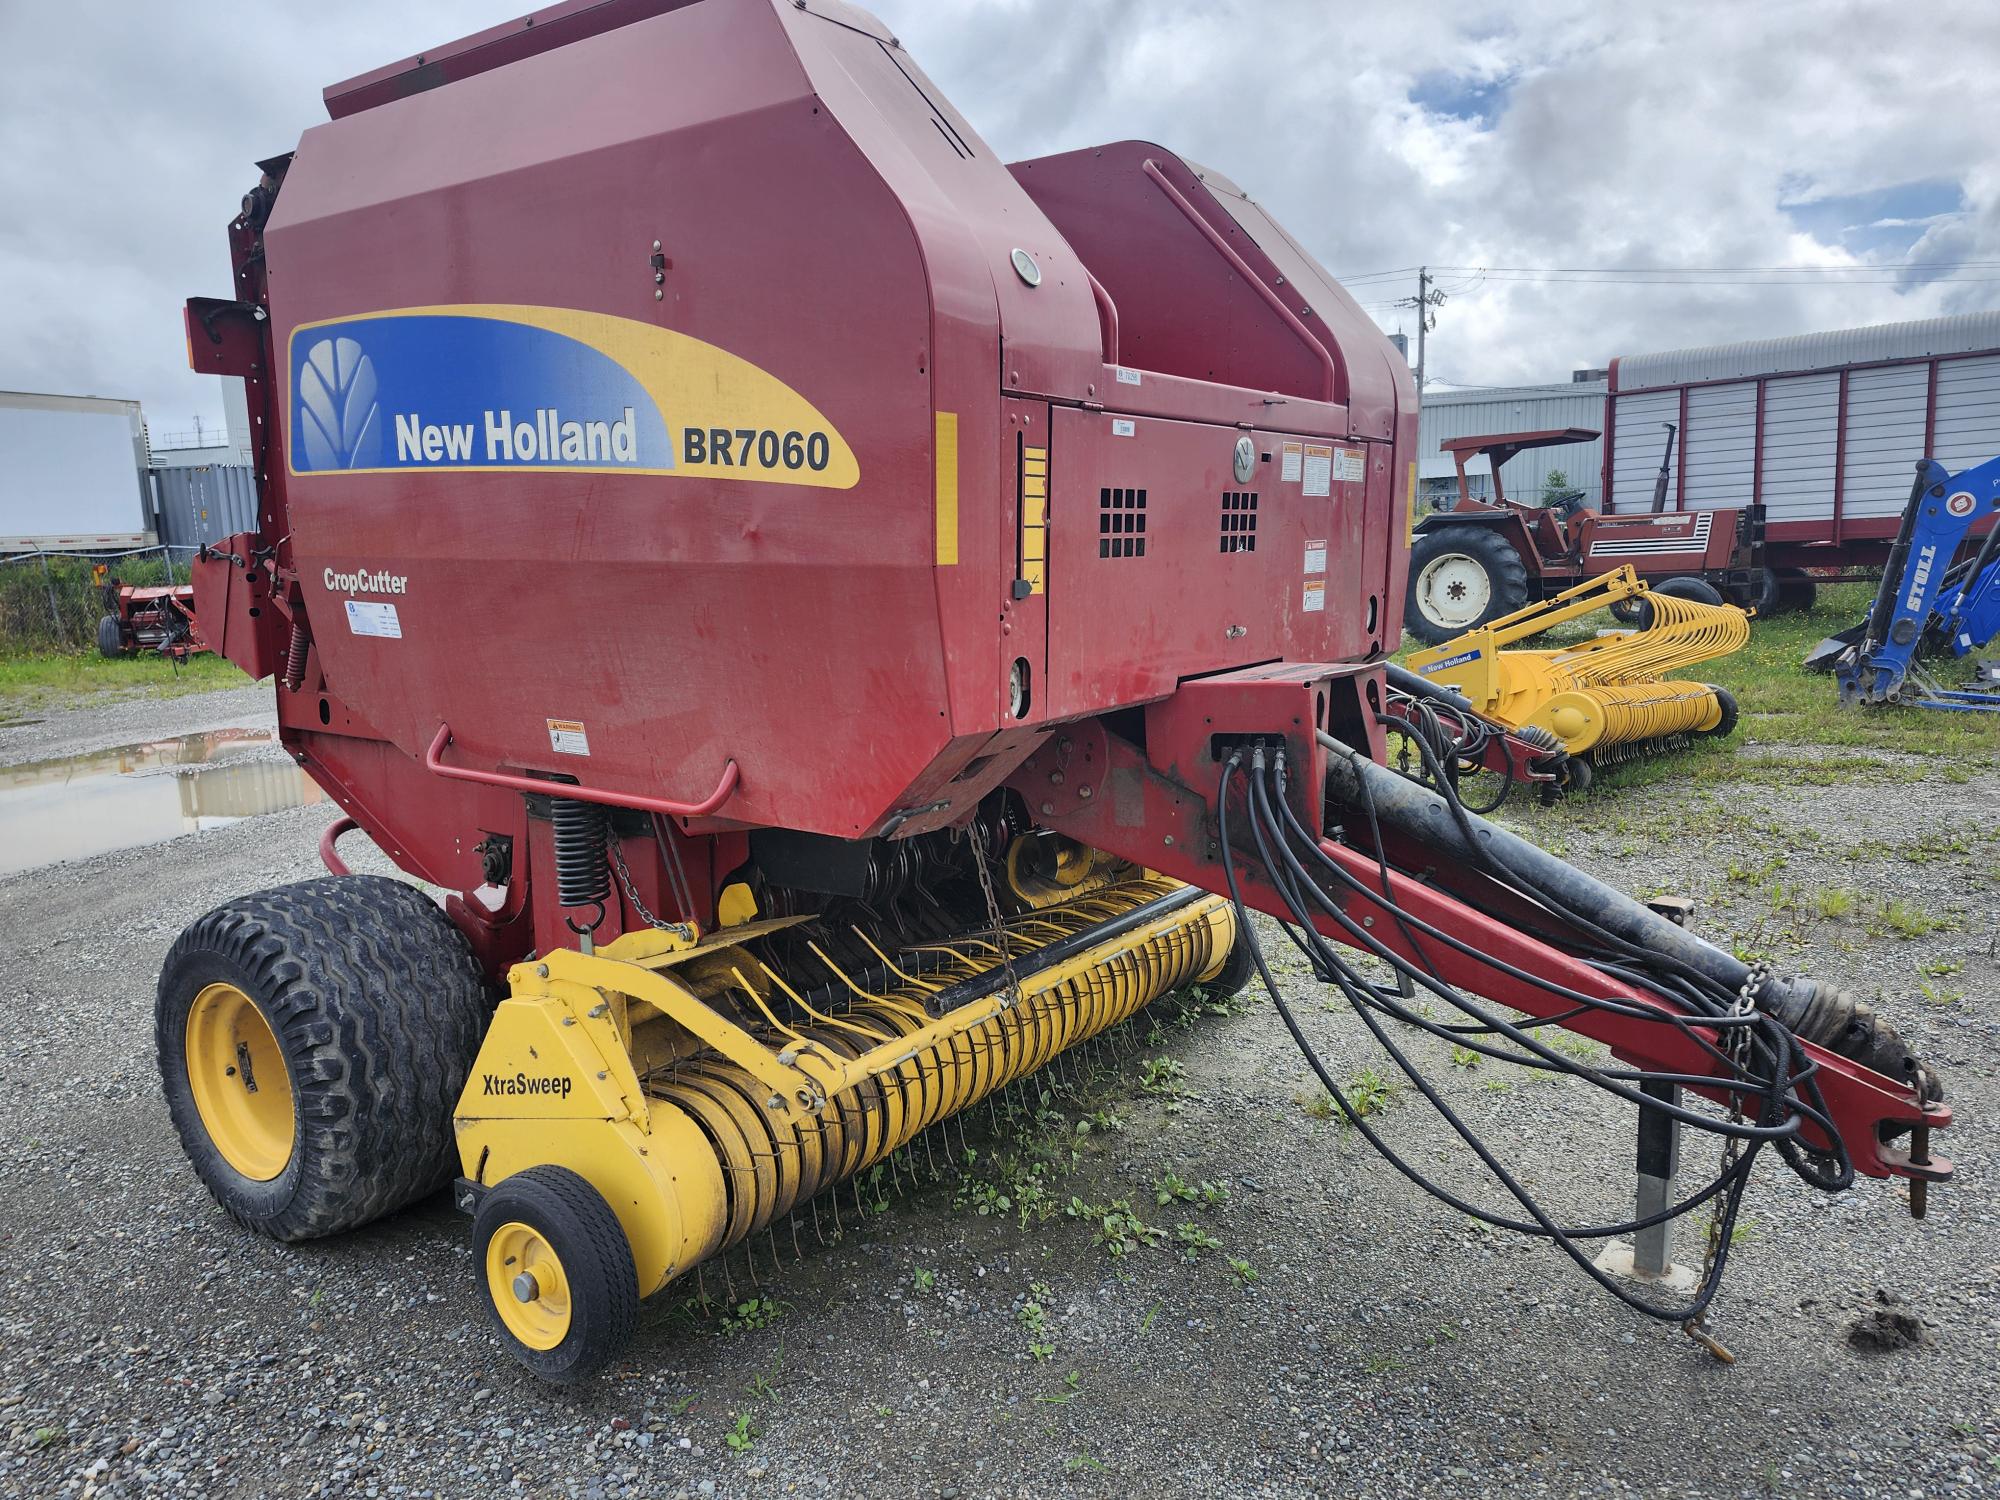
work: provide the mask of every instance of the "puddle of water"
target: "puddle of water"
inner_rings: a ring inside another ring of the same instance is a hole
[[[0,769],[0,876],[125,848],[139,847],[263,814],[324,800],[323,791],[290,761],[247,759],[278,743],[275,729],[225,729]]]

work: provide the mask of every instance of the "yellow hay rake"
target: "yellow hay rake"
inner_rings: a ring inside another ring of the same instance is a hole
[[[1728,734],[1737,718],[1735,700],[1721,687],[1667,677],[1670,672],[1739,651],[1749,640],[1748,614],[1733,605],[1713,605],[1652,591],[1624,566],[1414,655],[1407,665],[1420,676],[1463,693],[1479,711],[1514,728],[1536,726],[1556,735],[1573,758],[1663,748],[1661,742],[1677,736]],[[1641,601],[1642,627],[1607,632],[1575,645],[1543,650],[1506,649],[1518,642],[1622,600]]]

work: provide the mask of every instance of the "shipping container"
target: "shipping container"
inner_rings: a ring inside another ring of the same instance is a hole
[[[197,466],[156,464],[150,475],[155,526],[161,543],[174,548],[190,548],[221,541],[231,535],[258,529],[256,491],[251,470],[247,465],[217,463]]]
[[[0,392],[0,551],[101,551],[149,545],[154,541],[145,473],[145,438],[139,402],[106,398]]]

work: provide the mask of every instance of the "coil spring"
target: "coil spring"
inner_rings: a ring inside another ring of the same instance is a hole
[[[611,893],[607,847],[610,813],[608,808],[599,804],[557,797],[551,801],[558,904],[567,907],[607,904]]]
[[[303,685],[309,640],[303,621],[294,620],[290,630],[284,674],[284,686],[291,691],[296,691]]]

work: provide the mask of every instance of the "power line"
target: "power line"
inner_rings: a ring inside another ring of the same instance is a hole
[[[1952,261],[1856,263],[1851,265],[1631,266],[1579,266],[1433,265],[1430,269],[1441,272],[1547,277],[1578,275],[1616,277],[1698,277],[1746,274],[1775,275],[1819,275],[1841,277],[1890,273],[1932,273],[2000,269],[2000,260],[1962,260]],[[1337,276],[1345,286],[1401,277],[1418,267],[1407,267]]]

